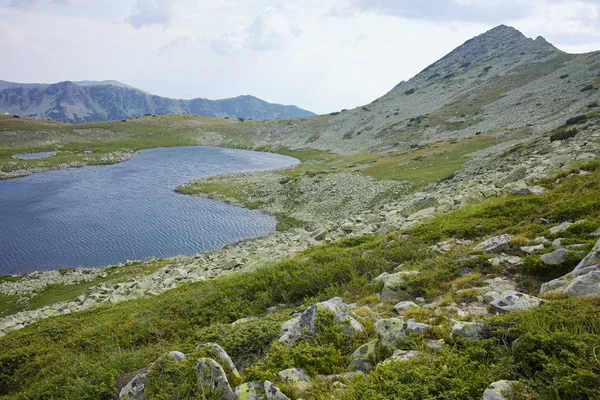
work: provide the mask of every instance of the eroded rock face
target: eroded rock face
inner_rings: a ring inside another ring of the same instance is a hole
[[[512,398],[511,396],[514,386],[518,382],[514,381],[502,380],[493,383],[489,385],[485,392],[483,393],[482,400],[508,400]]]
[[[352,312],[350,306],[344,302],[341,298],[336,297],[327,301],[319,303],[310,307],[302,313],[299,317],[286,321],[282,326],[282,331],[279,340],[280,343],[285,343],[291,346],[293,343],[303,337],[316,335],[316,326],[317,314],[320,312],[329,312],[333,314],[335,322],[346,325],[346,334],[351,335],[364,331],[363,326],[351,316]]]
[[[209,388],[218,391],[224,400],[236,400],[237,397],[232,390],[222,366],[214,360],[209,358],[201,358],[196,361],[195,368],[199,384],[203,388]]]
[[[537,307],[542,301],[541,299],[519,292],[512,290],[507,290],[495,296],[493,294],[489,294],[495,298],[490,304],[497,310],[504,312],[525,310],[530,308]]]
[[[511,236],[507,234],[503,234],[495,237],[490,238],[478,244],[474,249],[477,250],[482,250],[489,253],[499,253],[505,251],[509,249],[511,245],[510,240],[511,240]]]

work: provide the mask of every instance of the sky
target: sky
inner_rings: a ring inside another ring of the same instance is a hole
[[[600,50],[600,0],[199,0],[0,0],[0,80],[50,83],[67,80],[101,80],[114,79],[160,96],[189,99],[199,97],[215,99],[249,94],[273,103],[294,104],[317,113],[325,113],[366,104],[386,93],[400,81],[407,80],[467,40],[500,24],[511,25],[530,37],[542,36],[562,50],[573,53]]]

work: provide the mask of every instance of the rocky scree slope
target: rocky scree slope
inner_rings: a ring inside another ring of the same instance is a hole
[[[406,82],[402,82],[387,94],[371,103],[355,109],[332,113],[327,119],[309,119],[289,122],[287,126],[264,125],[265,138],[260,144],[266,147],[282,146],[293,149],[308,147],[340,154],[353,154],[363,151],[392,152],[403,151],[415,145],[443,140],[470,137],[481,134],[496,134],[500,137],[509,134],[539,135],[560,125],[571,116],[587,112],[589,105],[599,101],[600,52],[573,55],[562,52],[540,37],[534,40],[527,38],[516,29],[502,25],[468,41]]]
[[[313,113],[296,107],[269,103],[252,96],[241,96],[229,99],[211,100],[200,98],[189,100],[172,99],[151,95],[142,91],[122,84],[116,85],[112,81],[95,83],[88,81],[78,83],[66,81],[50,85],[38,84],[13,84],[6,82],[0,86],[5,88],[0,90],[0,112],[36,118],[48,118],[60,122],[79,123],[136,118],[146,114],[190,114],[215,117],[230,117],[260,119],[289,118],[312,116]]]

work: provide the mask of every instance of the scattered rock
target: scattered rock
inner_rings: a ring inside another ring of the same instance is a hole
[[[405,277],[409,275],[418,274],[418,271],[402,271],[392,274],[384,273],[380,275],[373,280],[374,283],[384,283],[384,287],[381,294],[381,300],[386,301],[390,300],[397,299],[401,296],[402,292],[407,289],[405,282]]]
[[[521,257],[502,254],[503,255],[497,256],[499,257],[490,258],[488,261],[494,265],[500,265],[506,267],[516,267],[522,265],[522,261]]]
[[[119,396],[120,399],[125,399],[140,400],[144,398],[145,394],[145,387],[148,382],[148,377],[147,379],[149,369],[145,368],[137,373],[120,391]]]
[[[559,249],[554,251],[550,253],[544,254],[541,256],[541,260],[547,265],[560,265],[564,262],[565,258],[565,257],[569,251],[569,250],[562,248]]]
[[[406,331],[415,333],[424,334],[427,330],[431,329],[431,326],[427,324],[417,322],[411,319],[411,320],[407,321],[406,326]]]
[[[269,400],[291,400],[290,398],[281,392],[281,391],[276,385],[271,382],[267,380],[267,381],[264,382],[264,388],[266,395],[266,399]]]
[[[544,248],[545,248],[543,244],[537,244],[539,245],[530,246],[526,246],[520,247],[520,250],[524,252],[524,253],[531,254],[538,253],[544,250]]]
[[[566,231],[573,223],[571,222],[566,221],[554,227],[549,229],[550,233],[555,234]]]
[[[303,369],[296,368],[292,368],[278,372],[278,377],[280,378],[284,385],[290,385],[300,392],[308,390],[312,388],[312,384],[311,379],[308,375]]]
[[[231,388],[224,370],[221,365],[214,360],[209,358],[201,358],[196,361],[195,368],[199,384],[202,388],[206,387],[217,390],[224,400],[236,400],[237,398]]]
[[[477,250],[482,250],[489,253],[499,253],[509,249],[511,245],[510,240],[511,240],[511,236],[507,234],[503,234],[495,237],[490,238],[478,244],[474,249]]]
[[[398,338],[402,337],[406,337],[406,328],[404,320],[400,318],[392,318],[388,319],[384,319],[376,321],[375,326],[375,330],[379,335],[380,339],[383,344],[389,345],[394,343]]]
[[[398,303],[393,307],[396,312],[400,313],[414,307],[419,307],[417,304],[411,301],[403,301]]]
[[[280,343],[285,343],[291,346],[296,340],[306,336],[313,337],[316,333],[316,321],[318,312],[328,312],[332,313],[336,322],[346,325],[346,332],[349,336],[364,331],[363,326],[351,316],[351,307],[340,298],[336,297],[327,301],[319,303],[310,307],[302,313],[299,317],[286,321],[282,326],[282,331],[279,340]]]
[[[265,395],[266,395],[263,383],[256,381],[258,382],[252,382],[244,383],[236,387],[235,392],[236,398],[239,400],[259,400],[264,399]]]
[[[479,333],[484,329],[484,324],[480,322],[467,322],[455,321],[455,322],[452,328],[451,336],[458,336],[467,338],[475,340],[479,340]]]
[[[196,351],[202,350],[206,350],[209,355],[220,363],[220,365],[224,367],[230,374],[237,379],[242,379],[238,371],[230,357],[224,349],[219,345],[215,343],[209,342],[196,347]]]
[[[495,297],[491,304],[496,309],[504,312],[525,310],[530,308],[537,307],[542,301],[541,299],[519,292],[512,290],[508,290]]]
[[[515,381],[502,380],[493,383],[489,385],[485,392],[483,393],[482,400],[508,400],[512,398],[512,393],[514,386],[517,382]]]
[[[441,350],[444,345],[444,343],[443,339],[441,340],[427,339],[426,342],[427,347],[432,350]]]
[[[543,194],[545,189],[543,187],[539,186],[530,186],[532,187],[520,188],[516,188],[511,191],[512,194],[525,195],[533,194],[534,195],[539,195]]]
[[[359,358],[352,360],[348,367],[348,371],[351,372],[361,372],[366,374],[372,371],[374,368],[373,364],[368,360]]]

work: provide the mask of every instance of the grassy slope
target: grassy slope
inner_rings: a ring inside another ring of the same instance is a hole
[[[562,179],[557,186],[550,180],[541,183],[549,190],[540,197],[506,196],[491,199],[433,219],[409,231],[409,240],[397,240],[397,236],[355,238],[331,245],[311,249],[296,257],[254,272],[184,286],[152,298],[136,300],[79,313],[45,320],[0,339],[0,399],[28,398],[109,399],[113,393],[113,386],[120,375],[147,366],[166,351],[177,349],[189,354],[198,343],[217,341],[231,354],[247,379],[274,379],[277,371],[292,366],[304,368],[312,374],[341,372],[347,366],[348,356],[356,347],[374,336],[369,315],[364,315],[367,334],[350,342],[323,318],[320,333],[314,340],[301,341],[291,349],[271,344],[278,336],[280,324],[290,313],[316,301],[338,295],[349,301],[369,305],[382,314],[390,313],[390,305],[377,305],[378,286],[369,284],[373,277],[399,263],[422,272],[411,279],[406,297],[423,296],[429,301],[440,296],[450,301],[457,296],[453,288],[479,284],[481,279],[503,273],[486,263],[486,254],[466,262],[461,257],[472,252],[472,246],[462,246],[448,253],[436,256],[427,247],[447,237],[476,239],[483,236],[508,232],[521,236],[521,241],[543,234],[552,238],[540,217],[555,223],[568,219],[588,219],[588,225],[572,229],[566,234],[575,240],[590,242],[589,231],[600,224],[600,163],[585,166],[595,174]],[[489,320],[481,342],[450,338],[448,321],[438,317],[428,338],[445,340],[449,344],[439,355],[427,349],[420,337],[412,337],[400,344],[405,349],[419,349],[425,353],[417,359],[404,364],[390,363],[364,378],[358,378],[348,383],[348,392],[340,397],[350,399],[430,398],[467,399],[478,398],[489,383],[499,379],[518,379],[528,385],[521,397],[542,399],[571,398],[591,399],[600,397],[600,366],[594,352],[600,345],[600,304],[597,299],[583,300],[556,299],[546,305],[525,313],[513,313]],[[155,398],[171,398],[185,392],[184,398],[204,398],[192,381],[182,379],[190,376],[191,370],[183,368],[175,371],[167,369],[150,389]],[[550,278],[556,271],[529,270],[527,261],[522,268],[508,272],[526,287],[533,287]],[[305,398],[329,398],[327,383],[319,382]],[[262,316],[266,307],[287,303],[278,313]],[[459,279],[459,270],[467,263],[473,270],[471,277]],[[246,316],[260,316],[257,320],[231,326],[231,322]],[[411,316],[424,321],[434,315],[421,311]]]

